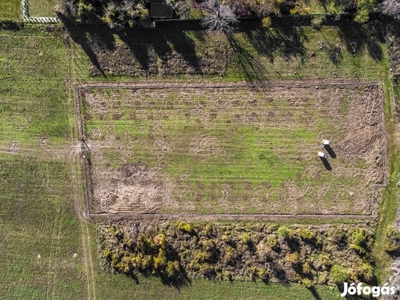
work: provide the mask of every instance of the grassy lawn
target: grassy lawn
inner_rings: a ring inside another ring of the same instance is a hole
[[[2,256],[0,271],[2,297],[6,299],[63,299],[84,298],[86,293],[84,287],[85,277],[79,224],[74,206],[73,181],[70,156],[72,152],[69,145],[72,137],[70,123],[71,100],[67,91],[66,82],[68,74],[67,52],[58,37],[40,32],[31,35],[32,31],[28,29],[18,32],[0,31],[0,77],[2,82],[0,100],[0,135],[1,139],[0,170],[1,193],[0,198],[0,245]]]
[[[400,92],[400,86],[397,81],[393,86],[393,90],[390,84],[390,76],[388,72],[385,82],[385,105],[386,127],[390,138],[388,150],[389,164],[389,183],[385,190],[379,209],[379,221],[376,230],[376,235],[377,237],[373,253],[377,263],[377,276],[382,283],[385,280],[389,266],[392,258],[384,251],[386,236],[387,226],[391,225],[395,222],[396,214],[398,209],[399,203],[398,199],[399,195],[398,189],[400,160],[399,153],[398,135],[397,130],[396,118],[393,118],[392,98],[394,94],[399,100]]]
[[[2,191],[0,198],[0,242],[2,254],[2,259],[0,263],[0,285],[4,299],[65,299],[80,298],[85,296],[82,261],[82,254],[79,225],[72,202],[67,201],[73,198],[69,174],[69,167],[66,161],[45,160],[41,161],[38,157],[26,157],[18,155],[2,154],[0,160],[0,176]]]
[[[179,290],[169,286],[164,285],[157,279],[140,277],[140,283],[136,284],[132,279],[119,275],[101,274],[98,278],[98,291],[99,295],[98,299],[125,299],[134,295],[135,298],[146,300],[147,299],[155,299],[161,296],[166,299],[194,299],[198,300],[205,299],[215,300],[226,299],[269,299],[273,300],[290,299],[304,300],[313,299],[313,294],[303,286],[294,284],[289,285],[277,284],[265,284],[261,282],[236,282],[232,283],[225,281],[212,281],[196,279],[192,281],[190,285],[183,287]],[[341,299],[340,294],[338,290],[322,286],[317,286],[316,291],[320,298],[325,300]]]
[[[112,34],[104,28],[71,28],[74,38],[74,58],[79,66],[76,70],[83,80],[105,80],[102,73],[111,81],[138,80],[148,75],[154,78],[161,75],[164,81],[172,80],[191,81],[198,79],[205,79],[215,81],[242,81],[284,79],[323,79],[330,78],[384,80],[387,55],[383,25],[376,23],[365,25],[340,23],[336,26],[323,26],[321,30],[316,30],[309,26],[299,27],[285,19],[268,30],[249,25],[228,39],[225,35],[198,31],[184,31],[159,29],[149,34],[143,31],[134,30],[124,35]],[[347,29],[351,26],[352,30]]]
[[[57,0],[30,0],[29,2],[29,6],[30,16],[33,17],[53,17],[55,16],[54,11],[54,7],[61,1]]]
[[[20,7],[21,1],[19,0],[2,0],[0,3],[0,20],[17,20],[21,19],[21,14]]]
[[[255,30],[245,33],[237,34],[236,38],[238,45],[233,44],[233,49],[237,48],[239,52],[230,59],[232,63],[228,69],[228,77],[236,78],[265,80],[269,79],[328,78],[362,78],[377,80],[384,78],[386,47],[383,37],[383,32],[379,25],[370,27],[355,25],[354,32],[348,31],[344,26],[332,27],[323,26],[321,30],[315,30],[310,27],[299,27],[299,29],[283,24],[269,30]]]
[[[12,34],[3,31],[0,35],[0,77],[2,82],[0,100],[0,127],[1,145],[5,147],[11,143],[16,143],[21,147],[38,146],[38,139],[45,140],[47,144],[55,145],[63,143],[71,134],[69,107],[66,83],[68,74],[67,53],[60,39],[50,35],[24,36],[23,32]]]

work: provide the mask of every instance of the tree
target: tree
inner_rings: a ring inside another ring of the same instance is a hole
[[[129,27],[138,26],[147,26],[149,19],[149,12],[147,8],[147,0],[110,0],[106,1],[98,0],[61,0],[61,4],[56,7],[57,14],[64,16],[64,18],[84,23],[101,23],[106,22],[111,28],[119,30]]]
[[[400,20],[400,0],[385,0],[381,5],[381,9],[383,13],[387,14],[387,15],[392,17],[397,20]]]
[[[237,17],[233,11],[229,6],[221,4],[221,0],[209,0],[204,3],[203,10],[206,12],[206,16],[202,20],[202,26],[206,28],[210,31],[215,31],[222,32],[226,34],[232,34],[235,26],[238,22]]]
[[[357,14],[354,20],[359,23],[365,23],[369,21],[369,13],[374,10],[374,9],[376,6],[376,0],[358,0],[357,7]]]

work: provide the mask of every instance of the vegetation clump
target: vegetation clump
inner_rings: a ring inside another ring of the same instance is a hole
[[[393,255],[400,255],[400,231],[396,229],[394,225],[389,225],[387,228],[385,246],[385,251],[390,254]]]
[[[193,278],[200,277],[212,279],[245,280],[260,280],[264,282],[290,282],[303,284],[310,289],[316,284],[338,284],[348,280],[370,283],[375,280],[374,261],[367,255],[371,250],[373,236],[364,228],[333,228],[326,230],[301,226],[258,226],[255,232],[253,224],[198,224],[187,222],[173,222],[154,225],[147,225],[143,223],[111,227],[105,225],[102,234],[102,253],[106,263],[112,270],[130,275],[139,272],[159,277],[164,280],[174,280],[188,276]],[[341,242],[346,237],[352,247],[342,247]],[[136,234],[132,235],[132,227],[140,229]]]

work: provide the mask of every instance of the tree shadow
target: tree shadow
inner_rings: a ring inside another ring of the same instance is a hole
[[[71,22],[69,18],[58,12],[57,16],[63,24],[65,29],[73,42],[81,46],[82,50],[83,50],[90,61],[102,75],[102,76],[107,77],[98,59],[98,54],[102,49],[113,50],[115,47],[115,41],[114,37],[112,33],[106,24],[100,19],[96,20],[96,25],[78,25],[73,22]]]
[[[232,55],[236,58],[237,62],[244,73],[247,81],[255,81],[253,80],[262,81],[266,81],[269,79],[265,75],[265,70],[263,65],[258,61],[256,57],[241,45],[239,41],[235,38],[233,34],[226,34],[230,46],[233,51]]]
[[[94,25],[87,25],[77,24],[58,11],[57,15],[62,22],[66,31],[72,40],[81,47],[91,63],[102,76],[106,77],[106,70],[111,68],[107,64],[109,61],[112,65],[118,63],[122,63],[125,71],[135,60],[142,70],[146,75],[157,73],[157,59],[161,59],[161,72],[164,73],[178,74],[184,72],[186,67],[190,70],[190,74],[203,75],[201,60],[197,55],[195,42],[184,30],[173,28],[159,28],[155,29],[143,28],[126,28],[119,30],[110,29],[105,22],[100,19],[93,20]],[[204,40],[204,34],[202,31],[196,33],[195,37]],[[179,70],[174,70],[174,66],[170,66],[170,60],[174,60],[174,64],[178,66]],[[119,44],[113,36],[118,36],[123,43]],[[115,59],[120,61],[114,63]],[[129,48],[129,53],[125,50]]]
[[[24,27],[24,23],[22,22],[9,21],[5,20],[7,21],[0,21],[0,30],[18,31],[22,29]]]
[[[172,277],[160,276],[160,278],[163,284],[170,286],[178,290],[179,292],[182,287],[189,286],[191,285],[191,281],[189,277],[187,275],[185,270],[181,267],[178,273],[178,274]]]
[[[244,32],[252,46],[260,53],[264,55],[273,63],[275,55],[277,52],[282,56],[285,61],[289,61],[290,59],[300,57],[302,63],[306,62],[307,54],[307,50],[304,45],[308,40],[302,28],[298,26],[297,22],[287,19],[285,23],[280,20],[274,22],[274,29],[263,29],[260,23],[255,29],[249,28],[245,29]]]
[[[85,54],[98,73],[105,77],[107,76],[106,71],[112,69],[116,70],[118,76],[119,66],[123,68],[124,75],[129,75],[138,71],[134,66],[139,66],[141,74],[143,73],[147,75],[158,73],[157,60],[161,59],[161,73],[166,74],[176,74],[185,73],[188,69],[190,74],[203,75],[201,60],[197,55],[195,42],[184,30],[167,28],[154,29],[144,28],[127,28],[120,30],[111,29],[100,19],[95,21],[96,25],[78,25],[60,13],[58,13],[66,31],[72,40],[82,48]],[[198,38],[204,37],[204,32],[195,34]],[[114,36],[118,36],[122,43],[117,43]],[[135,72],[131,72],[133,68]]]
[[[382,61],[383,57],[383,51],[379,43],[385,43],[384,29],[383,24],[376,20],[371,21],[366,24],[360,24],[350,19],[345,19],[338,24],[339,33],[340,37],[345,44],[348,51],[355,55],[359,54],[366,49],[371,57],[377,62]]]
[[[144,70],[148,72],[151,64],[155,62],[155,54],[160,58],[162,67],[167,66],[169,58],[174,55],[174,52],[180,56],[194,71],[195,75],[201,75],[203,74],[199,58],[197,57],[196,52],[195,43],[191,37],[181,30],[165,29],[139,29],[125,29],[125,30],[115,32],[124,43],[124,44],[128,46],[132,54],[136,59]],[[150,53],[153,49],[154,54]]]
[[[314,286],[311,286],[309,289],[309,290],[312,294],[314,299],[318,300],[322,300],[322,299],[319,295],[317,291]]]

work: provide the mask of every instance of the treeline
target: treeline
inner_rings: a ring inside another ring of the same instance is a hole
[[[215,24],[220,25],[220,21],[227,23],[231,25],[241,18],[252,17],[264,19],[263,23],[267,28],[270,24],[270,16],[285,15],[308,14],[312,11],[305,1],[291,0],[171,0],[170,2],[174,9],[174,17],[188,19],[208,19],[207,24]],[[149,12],[151,0],[62,0],[56,9],[57,14],[62,15],[65,19],[81,23],[107,23],[111,28],[118,29],[140,26],[147,27],[150,23],[150,17]],[[400,3],[396,0],[386,0],[379,4],[377,0],[320,0],[322,6],[328,15],[338,15],[345,12],[355,13],[355,21],[362,23],[368,22],[370,13],[378,10],[395,18],[400,18]],[[219,29],[216,25],[214,29]]]

